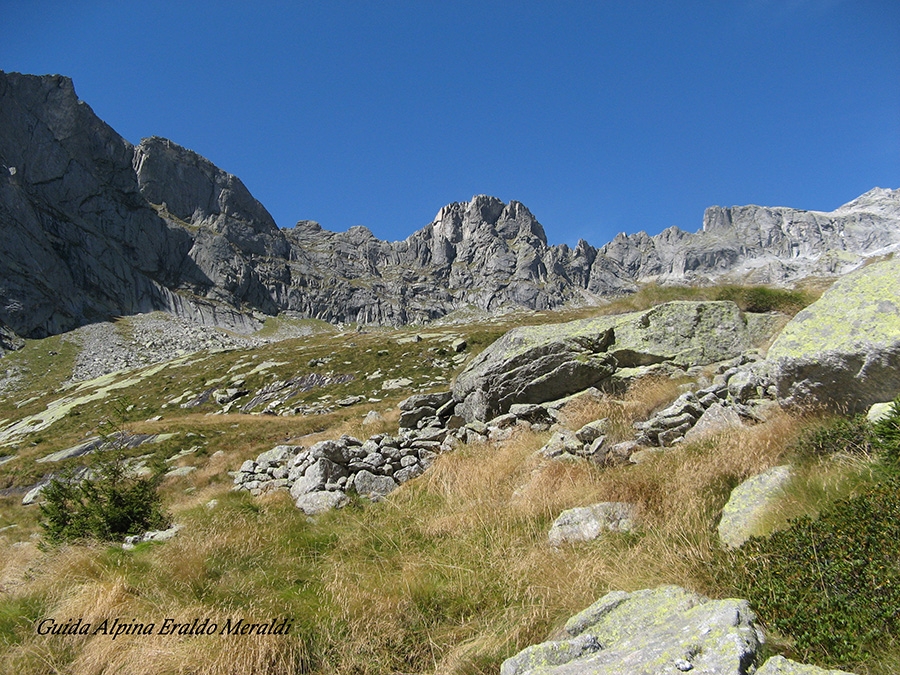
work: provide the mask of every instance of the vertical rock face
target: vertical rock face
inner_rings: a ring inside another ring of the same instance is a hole
[[[64,331],[85,322],[110,316],[150,310],[162,304],[162,287],[177,277],[177,261],[190,249],[188,237],[169,236],[166,226],[144,202],[131,167],[133,148],[93,114],[87,105],[77,100],[70,80],[58,76],[39,78],[11,74],[0,77],[0,260],[2,266],[0,319],[21,335],[37,337]]]
[[[237,307],[247,307],[274,314],[279,308],[275,299],[289,283],[290,274],[286,264],[291,248],[267,211],[249,192],[238,178],[219,169],[202,157],[165,139],[153,137],[144,140],[134,149],[133,166],[141,194],[168,225],[193,230],[193,240],[179,280],[179,287],[198,295]]]
[[[691,234],[673,227],[652,238],[645,233],[618,236],[600,250],[581,240],[575,248],[548,245],[543,227],[524,205],[483,195],[443,207],[432,222],[400,242],[383,242],[362,226],[335,234],[308,220],[280,231],[271,216],[238,179],[191,151],[156,136],[131,146],[77,98],[71,80],[57,75],[41,77],[0,72],[0,321],[19,336],[40,337],[118,315],[162,309],[203,322],[243,329],[253,328],[252,312],[273,314],[285,309],[329,321],[398,324],[430,320],[461,308],[490,312],[515,307],[546,309],[569,303],[590,303],[603,296],[631,292],[639,281],[668,280],[781,282],[812,274],[840,274],[860,265],[864,257],[900,249],[900,191],[876,189],[828,214],[756,206],[708,209],[702,231]]]

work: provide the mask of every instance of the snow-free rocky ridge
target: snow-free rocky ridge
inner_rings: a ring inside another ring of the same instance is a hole
[[[161,137],[150,137],[135,146],[117,134],[77,97],[70,78],[0,73],[0,351],[15,347],[16,336],[38,338],[117,316],[161,310],[204,324],[251,333],[265,317],[285,311],[326,321],[397,325],[428,321],[458,310],[493,312],[513,308],[547,309],[567,304],[584,304],[634,290],[639,282],[734,281],[781,284],[812,275],[838,276],[857,267],[867,258],[889,253],[900,247],[900,190],[875,189],[830,213],[750,206],[708,209],[698,233],[669,228],[658,235],[621,234],[600,249],[581,240],[575,248],[548,244],[542,225],[522,203],[481,195],[442,207],[432,221],[400,242],[381,241],[361,225],[337,234],[303,219],[290,229],[279,229],[271,216],[238,179],[197,154]]]

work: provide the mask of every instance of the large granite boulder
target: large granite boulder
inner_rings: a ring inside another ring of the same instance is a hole
[[[512,404],[539,403],[563,397],[599,384],[616,370],[616,360],[606,351],[614,340],[614,319],[603,317],[561,324],[525,327],[511,330],[485,350],[458,376],[453,386],[453,397],[459,402],[455,412],[469,421],[485,421],[507,412]]]
[[[501,668],[501,675],[655,675],[685,672],[709,675],[747,675],[752,672],[763,636],[746,601],[734,599],[712,600],[675,586],[665,586],[660,588],[627,593],[619,591],[610,593],[568,621],[565,628],[569,638],[531,646],[504,662]]]
[[[894,399],[900,391],[900,257],[867,266],[839,280],[817,301],[801,312],[785,327],[768,352],[766,366],[783,402],[796,405],[821,405],[850,413],[863,412],[873,403]]]
[[[771,657],[757,670],[760,646],[764,643],[764,635],[746,601],[738,599],[713,600],[676,586],[664,586],[630,593],[616,591],[609,593],[589,607],[569,619],[565,626],[566,638],[530,646],[505,661],[499,675],[678,675],[683,672],[698,675],[852,675],[841,671],[824,669],[775,656]]]
[[[593,318],[560,324],[514,328],[481,353],[457,378],[453,387],[453,397],[459,403],[455,411],[467,420],[487,420],[507,412],[512,404],[539,403],[564,397],[602,383],[618,368],[664,363],[685,367],[707,364],[734,357],[752,346],[745,318],[733,302],[679,302],[664,303],[647,311]]]

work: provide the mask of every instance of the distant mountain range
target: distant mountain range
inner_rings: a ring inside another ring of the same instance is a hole
[[[0,332],[38,338],[116,316],[162,309],[207,324],[250,331],[262,317],[284,311],[334,322],[402,324],[431,320],[467,307],[489,313],[515,307],[538,309],[599,302],[603,297],[631,292],[643,281],[784,283],[812,275],[837,276],[860,266],[866,258],[890,253],[900,248],[900,190],[875,189],[830,213],[752,206],[707,208],[701,230],[692,234],[673,227],[655,236],[621,234],[599,249],[581,240],[575,248],[548,244],[542,226],[522,203],[481,195],[442,207],[432,222],[400,242],[381,241],[363,226],[334,234],[307,220],[290,229],[279,229],[271,216],[238,179],[197,154],[163,138],[153,137],[132,146],[77,99],[71,79],[60,76],[35,76],[0,72]]]

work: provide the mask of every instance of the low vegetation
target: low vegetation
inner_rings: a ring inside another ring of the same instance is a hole
[[[895,663],[900,627],[900,565],[900,481],[897,458],[900,453],[900,399],[896,400],[887,416],[872,425],[862,415],[849,419],[835,418],[805,431],[796,447],[832,461],[839,456],[867,455],[875,448],[877,453],[869,467],[869,481],[851,481],[850,497],[834,501],[834,492],[811,503],[818,512],[799,516],[768,537],[751,538],[721,568],[733,571],[735,592],[749,599],[770,627],[783,637],[785,649],[804,660],[864,671],[880,661],[884,672],[892,672],[887,663]]]
[[[823,284],[813,285],[795,289],[776,288],[765,286],[731,285],[703,286],[673,286],[651,283],[643,286],[635,293],[626,296],[612,303],[610,307],[613,311],[636,311],[648,309],[664,302],[683,300],[732,301],[740,307],[742,311],[763,313],[775,311],[793,316],[818,298],[827,287]]]

